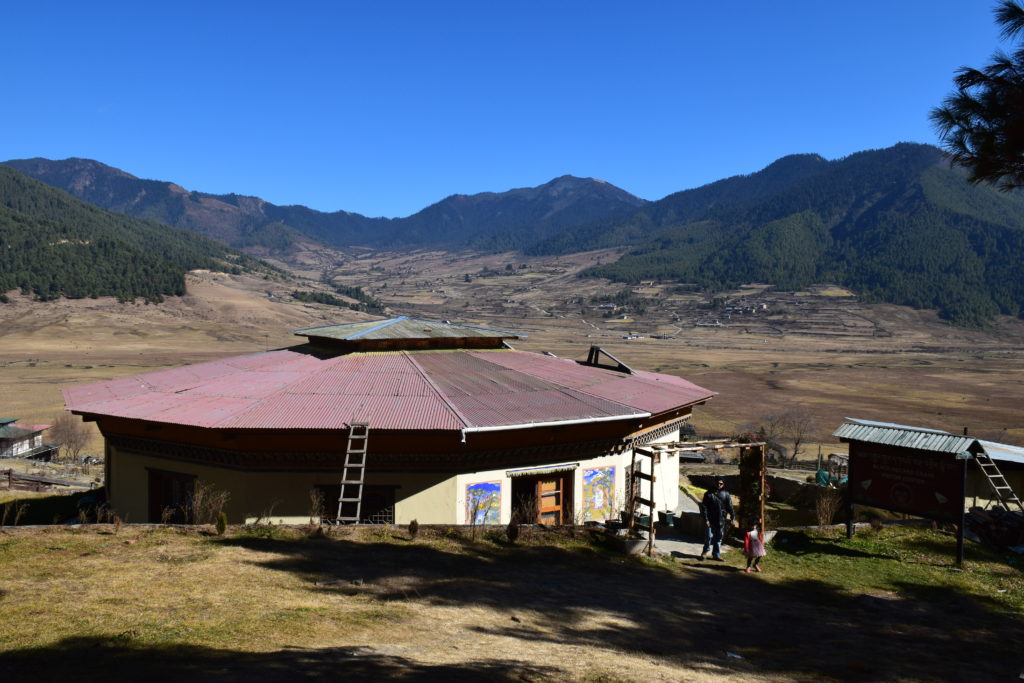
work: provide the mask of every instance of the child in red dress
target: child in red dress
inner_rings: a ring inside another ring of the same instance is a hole
[[[748,574],[752,568],[756,573],[761,571],[759,564],[761,559],[766,553],[760,531],[756,523],[745,533],[744,544],[744,555],[747,559],[747,565],[745,570]]]

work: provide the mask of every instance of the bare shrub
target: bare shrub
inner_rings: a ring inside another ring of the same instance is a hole
[[[274,515],[274,510],[281,501],[279,500],[274,500],[256,516],[254,520],[249,526],[254,528],[265,527],[272,527],[273,523],[272,519]]]
[[[817,423],[812,413],[806,408],[802,406],[796,406],[780,412],[769,412],[762,416],[760,422],[757,426],[754,436],[768,444],[768,449],[780,453],[783,464],[792,467],[801,453],[801,449],[805,444],[816,432],[818,428]],[[792,446],[786,463],[785,447],[781,446],[781,441],[786,441]]]
[[[59,414],[49,432],[49,437],[62,451],[64,460],[72,462],[77,461],[79,454],[88,444],[91,434],[90,430],[80,418],[68,412]]]
[[[538,520],[540,511],[537,499],[533,496],[522,496],[513,507],[512,520],[517,524],[535,524]]]
[[[325,508],[325,497],[323,491],[318,488],[314,487],[309,490],[309,498],[310,506],[309,510],[310,524],[315,524],[319,525],[323,523]]]
[[[216,488],[214,484],[200,480],[195,483],[190,505],[186,515],[186,520],[194,524],[211,524],[216,522],[227,502],[230,498],[230,491]]]
[[[842,507],[845,500],[845,491],[842,489],[837,489],[824,487],[818,489],[815,505],[816,514],[819,525],[825,525],[832,524]]]

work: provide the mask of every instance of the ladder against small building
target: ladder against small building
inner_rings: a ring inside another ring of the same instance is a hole
[[[365,423],[352,423],[350,427],[341,482],[336,520],[337,524],[358,524],[360,521],[369,430],[369,425]]]
[[[1017,511],[1024,512],[1024,505],[994,461],[983,449],[974,455],[974,459],[982,473],[988,482],[995,495],[995,499],[1008,511],[1012,511],[1015,506]]]

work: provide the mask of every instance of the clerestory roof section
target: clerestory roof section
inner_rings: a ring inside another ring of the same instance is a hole
[[[412,430],[498,429],[577,421],[641,418],[690,406],[710,398],[715,393],[681,379],[655,373],[623,373],[538,354],[499,349],[400,351],[324,355],[301,346],[158,371],[63,390],[68,409],[79,414],[116,417],[211,428],[250,429],[344,429],[353,422],[367,422],[377,429]]]
[[[505,331],[404,316],[389,319],[339,324],[294,330],[293,334],[307,337],[312,342],[348,342],[354,344],[381,342],[391,342],[390,348],[398,348],[394,343],[399,342],[433,341],[435,347],[438,340],[491,340],[490,346],[500,346],[503,339],[518,339],[519,335]]]

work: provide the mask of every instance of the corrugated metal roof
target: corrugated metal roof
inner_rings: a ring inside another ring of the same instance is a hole
[[[13,425],[13,426],[33,432],[40,432],[51,428],[54,425],[46,424],[37,424],[21,423],[17,423]]]
[[[9,423],[0,427],[0,439],[19,439],[36,433],[36,430],[30,430],[22,428],[18,425]]]
[[[993,460],[1019,463],[1024,465],[1024,447],[1010,445],[980,440],[977,442]]]
[[[959,453],[967,451],[976,440],[972,437],[953,434],[939,430],[850,418],[844,418],[845,422],[833,433],[834,436],[845,439],[946,453]]]
[[[504,331],[445,322],[401,316],[390,319],[347,323],[294,330],[293,334],[314,338],[354,341],[409,339],[463,338],[502,338],[517,339],[518,335]]]
[[[304,346],[148,373],[63,390],[67,407],[74,412],[214,428],[342,429],[352,422],[365,421],[381,429],[436,430],[507,427],[572,420],[602,419],[663,412],[705,400],[715,394],[683,380],[653,373],[626,374],[520,351],[443,351],[359,353],[323,357],[303,352]]]
[[[947,453],[977,452],[979,448],[984,450],[994,461],[1011,462],[1024,464],[1024,447],[987,441],[964,435],[957,435],[939,430],[850,418],[844,418],[845,421],[832,435],[845,439]]]
[[[657,373],[635,371],[631,374],[580,364],[572,360],[510,351],[475,351],[472,355],[485,358],[493,363],[575,391],[655,414],[671,410],[681,405],[690,405],[712,398],[715,393],[681,378]]]

